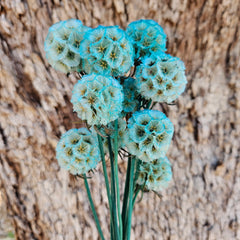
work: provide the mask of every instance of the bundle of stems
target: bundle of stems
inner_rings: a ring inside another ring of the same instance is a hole
[[[138,173],[137,169],[139,164],[139,160],[129,154],[128,158],[127,171],[126,175],[124,193],[123,197],[122,208],[121,209],[120,189],[119,185],[118,168],[118,120],[115,120],[114,125],[114,145],[112,146],[111,139],[109,135],[107,137],[110,162],[111,172],[110,176],[108,176],[105,156],[103,148],[103,138],[98,132],[98,144],[100,152],[103,171],[108,200],[110,216],[110,228],[111,240],[130,240],[131,228],[132,213],[135,201],[140,189],[139,187],[136,187],[136,182]],[[104,240],[103,234],[93,201],[89,187],[88,182],[86,175],[84,175],[84,181],[88,197],[93,214],[96,225],[101,239]]]

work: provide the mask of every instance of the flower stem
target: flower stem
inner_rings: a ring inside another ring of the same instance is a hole
[[[127,225],[127,240],[130,240],[131,230],[131,225],[132,211],[133,207],[132,205],[133,201],[134,181],[134,174],[135,162],[135,158],[133,158],[131,163],[130,175],[129,190],[129,203],[128,208]]]
[[[112,206],[113,218],[112,218],[114,229],[116,240],[120,240],[120,236],[118,226],[117,219],[116,202],[116,190],[115,185],[116,187],[115,178],[114,160],[111,143],[111,137],[109,136],[107,137],[108,143],[109,151],[111,167],[111,192]]]
[[[108,200],[110,212],[110,219],[111,231],[111,235],[113,235],[112,226],[113,228],[112,223],[112,217],[113,215],[112,210],[112,206],[110,190],[108,177],[107,172],[106,162],[105,160],[103,147],[102,138],[98,133],[97,135],[98,139],[98,143],[100,151],[101,158],[103,169],[104,176],[105,182],[107,193]],[[114,239],[114,236],[111,237]]]
[[[114,140],[114,162],[115,174],[115,178],[117,194],[117,203],[118,215],[119,227],[120,239],[122,240],[122,220],[120,206],[120,193],[119,186],[118,169],[118,120],[115,120],[115,124],[114,129],[115,129]]]
[[[149,109],[151,105],[152,101],[153,100],[149,100],[149,101],[146,105],[146,109]]]
[[[136,159],[135,164],[136,165],[134,177],[133,184],[134,195],[132,203],[132,207],[133,209],[136,199],[136,198],[138,194],[141,189],[138,185],[135,190],[136,183],[139,175],[140,160],[138,159]]]
[[[138,187],[133,198],[132,204],[132,208],[133,208],[137,197],[139,192],[142,190],[140,189],[142,188]]]
[[[126,179],[124,196],[124,200],[122,214],[124,226],[124,239],[126,239],[127,230],[128,226],[129,212],[129,208],[130,204],[132,204],[132,210],[136,199],[130,200],[132,198],[133,198],[133,191],[132,193],[132,197],[129,196],[130,190],[130,185],[129,187],[131,177],[133,182],[132,185],[132,192],[133,190],[134,192],[136,183],[139,173],[140,160],[138,159],[131,159],[131,156],[128,161],[127,171],[127,175]],[[134,174],[134,168],[136,164],[135,172]],[[133,171],[132,174],[131,175],[131,171]],[[131,203],[130,201],[131,201],[133,202]],[[134,198],[136,197],[135,195]],[[130,218],[131,220],[131,215]],[[129,200],[129,204],[128,202]],[[133,170],[132,169],[133,167]]]
[[[123,230],[123,236],[127,235],[126,234],[126,226],[127,220],[126,222],[127,216],[128,203],[129,187],[129,182],[131,166],[131,157],[129,157],[128,160],[127,170],[125,184],[124,193],[122,209],[122,214]]]
[[[136,162],[136,165],[134,177],[133,189],[135,190],[135,186],[139,175],[140,161],[139,159],[136,159],[135,164]]]
[[[94,205],[91,194],[87,180],[86,174],[84,174],[84,182],[86,189],[88,197],[90,203],[91,209],[93,213],[94,219],[99,233],[101,240],[105,240],[104,236],[103,235],[99,221]]]

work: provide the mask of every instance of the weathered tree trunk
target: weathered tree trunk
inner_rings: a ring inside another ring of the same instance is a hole
[[[185,62],[187,70],[188,88],[174,106],[163,105],[158,108],[165,111],[175,125],[175,135],[168,156],[172,164],[174,177],[171,185],[161,199],[153,193],[144,194],[142,201],[136,205],[134,212],[131,239],[157,239],[240,239],[240,179],[239,148],[240,132],[240,0],[168,0],[164,1],[152,0],[109,0],[105,1],[89,0],[2,0],[0,22],[0,107],[0,188],[7,207],[8,216],[14,226],[16,239],[39,239],[66,240],[81,239],[85,240],[98,239],[97,231],[91,214],[82,180],[77,181],[65,171],[60,169],[55,158],[55,147],[61,134],[71,128],[80,126],[75,123],[79,119],[73,114],[70,100],[72,88],[77,79],[73,74],[69,78],[50,67],[45,58],[43,44],[49,27],[57,21],[72,18],[79,18],[86,26],[95,27],[99,24],[106,25],[117,24],[124,28],[132,21],[142,18],[154,19],[163,27],[168,36],[168,53],[179,57]],[[90,182],[93,195],[105,234],[109,239],[107,201],[101,168],[95,174]],[[126,162],[120,162],[121,177],[126,168]]]

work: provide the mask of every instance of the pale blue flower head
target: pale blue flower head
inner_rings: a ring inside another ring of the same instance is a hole
[[[147,99],[151,99],[157,102],[165,102],[169,103],[175,100],[182,94],[185,89],[187,82],[185,74],[185,67],[183,62],[179,58],[163,53],[157,55],[153,54],[149,57],[145,57],[140,65],[136,69],[136,86],[140,94]]]
[[[161,191],[167,187],[172,178],[172,174],[171,165],[167,157],[162,157],[150,162],[141,162],[139,168],[139,172],[137,181],[137,185],[144,186],[145,189],[149,190],[158,191],[156,192]]]
[[[76,83],[73,89],[73,94],[71,100],[73,107],[74,111],[77,112],[78,117],[82,119],[87,121],[89,125],[99,125],[101,124],[106,125],[112,121],[118,118],[122,110],[123,94],[122,87],[118,81],[110,76],[106,76],[92,73],[92,74],[83,76],[83,78]]]
[[[94,29],[93,29],[86,34],[81,44],[80,49],[80,55],[91,64],[86,64],[87,67],[83,69],[87,73],[95,73],[107,75],[117,76],[122,75],[129,71],[129,70],[133,64],[134,53],[132,44],[129,38],[125,32],[117,26],[105,27],[101,25]]]
[[[169,119],[167,118],[165,114],[159,111],[155,110],[145,110],[141,111],[135,112],[129,120],[128,124],[128,128],[125,140],[125,144],[131,154],[135,156],[145,162],[149,162],[160,157],[164,157],[169,147],[173,134],[174,130],[173,125]]]
[[[61,167],[69,171],[74,175],[78,174],[80,175],[86,173],[90,170],[95,168],[100,160],[100,154],[97,146],[97,140],[96,136],[92,135],[90,131],[85,128],[81,128],[79,129],[72,129],[68,131],[62,135],[60,140],[57,145],[56,150],[56,157],[60,166]]]
[[[126,30],[127,33],[130,37],[134,47],[135,51],[135,59],[141,58],[148,55],[153,54],[151,53],[157,54],[162,53],[160,52],[166,51],[166,35],[163,30],[161,26],[156,22],[152,20],[140,20],[132,22],[131,22],[128,26]]]
[[[85,34],[90,28],[84,26],[80,20],[74,19],[70,19],[65,21],[61,21],[53,25],[49,29],[49,31],[44,44],[44,49],[46,54],[46,58],[47,58],[49,62],[55,69],[65,73],[76,71],[82,71],[82,60],[79,51],[80,44],[83,39]]]

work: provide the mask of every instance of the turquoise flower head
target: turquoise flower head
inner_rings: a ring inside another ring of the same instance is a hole
[[[167,157],[162,157],[164,158],[159,158],[151,162],[141,162],[139,168],[139,173],[138,175],[137,184],[141,186],[144,186],[145,189],[150,190],[157,191],[157,192],[162,190],[168,186],[170,181],[171,181],[172,177],[171,163],[169,161]]]
[[[129,71],[129,70],[133,64],[133,58],[134,53],[132,44],[129,39],[126,33],[117,26],[103,27],[105,26],[98,26],[97,28],[93,29],[86,34],[83,41],[80,46],[80,52],[81,56],[85,59],[84,64],[84,71],[89,74],[90,73],[96,73],[115,76],[122,75]]]
[[[134,47],[135,51],[135,59],[141,58],[148,55],[153,54],[151,53],[158,54],[165,51],[166,51],[166,35],[164,32],[162,27],[156,22],[152,20],[140,20],[132,22],[128,25],[128,26],[126,30],[127,33],[130,37]]]
[[[187,82],[185,74],[185,67],[183,62],[179,58],[163,53],[159,55],[152,55],[149,57],[145,57],[142,62],[136,69],[136,86],[138,89],[139,93],[147,99],[151,99],[157,102],[165,102],[169,103],[175,100],[182,94],[185,89]]]
[[[90,170],[95,168],[100,160],[100,155],[97,145],[97,141],[96,137],[92,135],[90,131],[85,128],[81,128],[79,129],[72,129],[68,131],[62,135],[60,140],[57,145],[56,150],[56,157],[60,166],[64,169],[69,170],[73,175],[86,173]]]
[[[150,162],[160,157],[164,157],[168,149],[173,135],[174,129],[173,125],[169,119],[167,118],[165,114],[159,111],[155,110],[144,110],[142,111],[135,112],[129,120],[128,125],[128,131],[126,135],[125,144],[131,154],[134,155],[141,160],[145,162]]]
[[[107,76],[95,74],[90,74],[82,77],[75,85],[73,89],[73,94],[71,100],[73,107],[74,111],[77,112],[78,117],[82,119],[87,121],[89,125],[106,125],[112,121],[117,119],[122,110],[123,94],[122,87],[118,81],[110,76]]]
[[[80,20],[74,19],[70,19],[65,21],[61,21],[53,25],[49,29],[49,31],[44,44],[44,48],[48,62],[52,65],[55,69],[65,73],[76,71],[82,71],[82,60],[79,51],[80,44],[83,39],[85,34],[90,28],[84,26]]]

